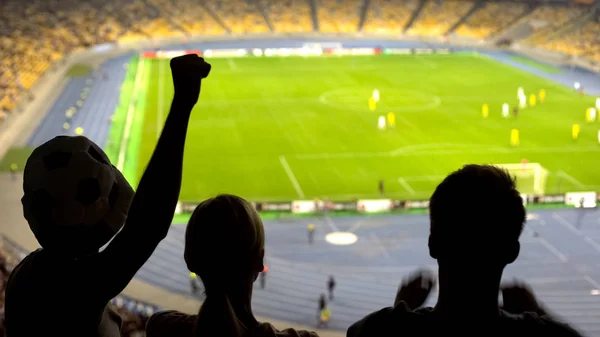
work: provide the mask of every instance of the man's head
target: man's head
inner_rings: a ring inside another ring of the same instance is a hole
[[[489,165],[467,165],[446,177],[442,183],[438,185],[430,200],[430,220],[431,224],[429,242],[430,255],[442,264],[467,267],[476,264],[476,268],[502,268],[516,259],[519,253],[519,239],[526,217],[525,209],[520,194],[516,189],[515,181],[505,170]]]

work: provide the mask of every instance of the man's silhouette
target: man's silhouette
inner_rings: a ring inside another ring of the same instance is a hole
[[[524,285],[514,285],[503,290],[504,308],[500,307],[498,301],[501,277],[505,266],[515,261],[520,251],[519,237],[522,231],[526,216],[522,200],[513,180],[507,172],[493,166],[469,165],[449,175],[436,189],[430,200],[430,221],[429,254],[438,262],[439,288],[438,301],[434,307],[422,307],[434,285],[434,277],[422,271],[402,285],[397,295],[394,307],[381,310],[354,324],[348,331],[348,337],[361,336],[445,336],[449,335],[498,336],[580,336],[573,329],[552,319],[538,304],[532,292]]]

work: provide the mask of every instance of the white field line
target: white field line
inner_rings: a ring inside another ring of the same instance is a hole
[[[410,194],[414,195],[415,193],[415,191],[410,185],[403,177],[399,177],[398,180],[398,181]]]
[[[334,232],[340,232],[339,228],[335,225],[335,223],[328,214],[327,216],[326,214],[325,219],[325,223],[329,226],[333,233]]]
[[[163,127],[164,119],[164,105],[165,81],[164,77],[165,73],[165,64],[169,64],[166,62],[159,62],[159,77],[158,81],[159,89],[158,97],[157,112],[156,138],[159,138]]]
[[[294,174],[285,157],[286,156],[280,156],[279,158],[280,162],[288,176],[293,186],[297,193],[300,198],[304,198],[304,193],[301,188]]]
[[[574,234],[583,237],[584,241],[594,248],[597,252],[600,252],[600,244],[599,244],[591,238],[583,233],[569,222],[557,213],[553,213],[552,216],[558,222]]]
[[[556,257],[563,263],[568,261],[567,257],[554,246],[548,242],[548,241],[543,238],[539,238],[539,242],[544,246]]]
[[[469,154],[504,153],[508,154],[515,153],[571,153],[575,152],[579,153],[598,152],[598,147],[558,147],[536,148],[524,148],[512,149],[503,147],[489,146],[491,147],[478,146],[458,148],[445,148],[442,146],[436,149],[436,144],[429,144],[427,148],[417,149],[410,146],[403,148],[399,148],[391,151],[373,152],[349,152],[301,154],[294,155],[297,159],[309,160],[313,159],[360,158],[388,157],[403,156],[421,156],[444,155]]]
[[[370,234],[371,239],[375,242],[375,244],[379,247],[380,247],[382,255],[387,258],[391,258],[391,256],[383,244],[376,235],[372,232]]]
[[[595,290],[600,290],[600,284],[591,277],[587,275],[585,275],[584,278],[587,282],[595,288]]]
[[[228,57],[227,62],[231,71],[236,71],[238,68],[235,62],[236,61],[233,61],[230,57],[229,59]]]
[[[138,66],[136,72],[136,76],[134,82],[133,92],[127,112],[126,120],[123,137],[121,141],[118,158],[117,164],[117,168],[121,171],[123,171],[126,155],[126,150],[129,140],[134,119],[137,100],[137,97],[139,93],[139,87],[142,82],[144,65],[144,59],[140,57],[138,62]]]
[[[561,176],[575,185],[579,187],[583,187],[586,186],[572,176],[561,170],[558,170],[556,174],[557,176]]]

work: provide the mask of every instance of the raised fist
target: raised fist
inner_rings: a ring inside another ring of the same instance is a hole
[[[433,274],[427,270],[421,269],[411,275],[406,279],[404,279],[398,290],[395,300],[394,305],[396,305],[401,301],[405,302],[411,310],[419,308],[424,304],[435,284],[435,278]]]
[[[525,312],[531,312],[540,314],[544,314],[533,292],[529,286],[523,282],[515,281],[513,283],[501,287],[501,289],[503,300],[503,305],[502,309],[512,314],[521,314]]]
[[[211,65],[203,60],[204,59],[195,54],[187,54],[189,55],[180,56],[172,59],[170,63],[174,85],[175,94],[175,98],[188,104],[195,105],[197,102],[200,94],[201,80],[207,77],[211,69]]]

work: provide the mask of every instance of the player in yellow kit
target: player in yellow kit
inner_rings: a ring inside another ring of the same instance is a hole
[[[388,124],[390,127],[394,127],[395,125],[395,114],[393,112],[389,112],[387,115],[387,120]]]
[[[535,106],[536,104],[537,99],[536,95],[532,94],[531,93],[529,100],[529,105],[531,106]]]
[[[483,104],[482,109],[482,114],[483,118],[487,118],[489,114],[489,106],[487,104]]]
[[[375,111],[376,109],[377,104],[376,100],[372,97],[370,98],[369,99],[369,108],[371,111]]]
[[[572,136],[573,140],[577,140],[578,136],[580,132],[580,125],[578,124],[573,124],[572,127]]]
[[[514,146],[518,146],[519,144],[519,130],[517,129],[512,129],[511,132],[511,145]]]
[[[546,95],[546,93],[545,89],[541,89],[539,95],[540,104],[541,103],[543,103],[545,99]]]

